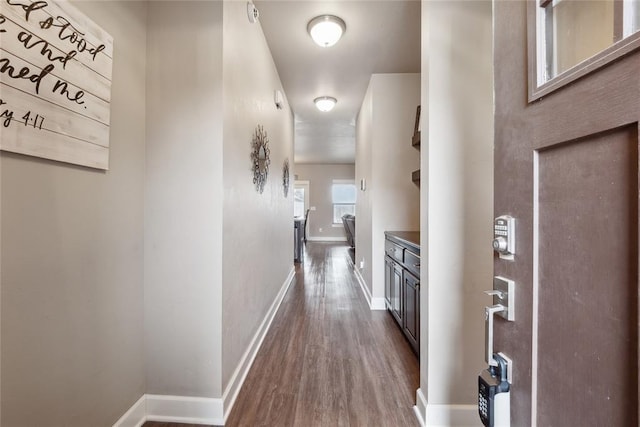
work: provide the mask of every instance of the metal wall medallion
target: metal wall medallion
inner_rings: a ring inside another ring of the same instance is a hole
[[[253,138],[251,158],[253,165],[253,182],[256,186],[256,190],[260,193],[262,193],[268,176],[270,161],[270,156],[269,141],[266,133],[261,125],[258,125]]]
[[[290,180],[289,161],[287,157],[284,161],[283,168],[283,189],[284,197],[287,198],[290,184]]]

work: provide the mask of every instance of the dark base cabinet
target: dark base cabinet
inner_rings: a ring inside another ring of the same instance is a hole
[[[420,312],[420,283],[419,279],[409,272],[405,270],[404,275],[404,284],[403,288],[404,292],[404,326],[403,331],[416,352],[419,353],[419,334]]]
[[[402,330],[417,356],[420,350],[419,340],[420,312],[420,255],[419,232],[385,232],[385,297],[387,308]]]

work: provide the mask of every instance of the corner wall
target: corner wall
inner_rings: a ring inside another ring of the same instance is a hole
[[[223,113],[222,90],[222,36],[223,2],[168,1],[149,3],[147,98],[147,139],[145,217],[145,302],[144,311],[147,388],[149,394],[219,398],[222,394],[221,366],[222,272],[222,231],[223,169],[222,121]]]
[[[145,95],[147,2],[83,1],[74,4],[114,37],[114,45],[110,138],[110,170],[106,172],[0,151],[1,203],[1,276],[2,426],[111,426],[145,391],[143,339],[143,247],[145,132]]]
[[[410,144],[414,129],[416,109],[420,102],[420,74],[373,74],[357,120],[356,153],[356,181],[359,187],[360,180],[365,179],[367,183],[365,192],[359,190],[356,211],[356,266],[364,260],[364,268],[359,270],[374,300],[380,301],[384,299],[384,231],[419,231],[420,189],[412,182],[411,172],[419,168],[420,152]]]
[[[372,151],[373,143],[373,99],[372,86],[369,85],[356,120],[356,154],[355,173],[358,191],[356,205],[356,227],[355,240],[357,251],[355,264],[359,267],[360,261],[365,260],[365,268],[358,269],[370,296],[372,287],[372,271],[370,264],[372,257],[372,236],[373,198],[371,188],[373,181]],[[367,188],[362,192],[361,185],[363,179]]]
[[[422,102],[424,114],[421,161],[423,174],[421,194],[422,206],[421,222],[422,228],[421,243],[428,257],[423,263],[421,302],[422,312],[428,314],[421,319],[421,372],[418,408],[427,425],[479,425],[477,414],[477,375],[484,366],[484,306],[491,301],[482,291],[492,287],[493,150],[492,5],[490,1],[423,1],[422,39],[423,83]]]

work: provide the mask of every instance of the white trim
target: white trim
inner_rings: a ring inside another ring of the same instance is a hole
[[[333,179],[332,182],[332,184],[351,184],[355,185],[355,179]]]
[[[417,419],[421,427],[426,427],[425,421],[427,402],[420,388],[416,392],[416,404],[413,408]]]
[[[224,425],[250,368],[278,310],[295,276],[295,269],[292,267],[280,290],[276,296],[270,308],[240,361],[221,399],[200,397],[159,395],[144,394],[112,427],[140,427],[147,421],[167,422],[210,425]]]
[[[382,298],[373,298],[366,284],[364,279],[360,273],[360,271],[354,266],[353,272],[356,278],[365,297],[366,301],[370,308],[370,310],[386,310],[386,305],[384,297]]]
[[[193,424],[224,425],[223,403],[222,399],[200,397],[155,395],[148,394],[146,397],[146,410],[147,414],[146,418],[148,421],[169,422]]]
[[[224,410],[224,421],[226,421],[241,388],[266,335],[279,308],[292,282],[295,275],[295,269],[292,267],[286,279],[268,311],[260,326],[256,332],[249,346],[240,360],[223,394],[222,398]]]
[[[141,427],[146,421],[170,422],[209,425],[224,425],[223,403],[222,399],[182,396],[156,395],[144,394],[112,427]]]
[[[372,297],[370,292],[366,285],[364,279],[357,268],[355,266],[353,270],[353,271],[356,278],[365,297],[366,301],[370,308],[371,308],[371,301]]]
[[[476,405],[453,405],[427,404],[425,418],[425,425],[431,427],[447,427],[451,426],[460,427],[473,427],[480,426],[481,424]]]
[[[386,310],[386,303],[385,298],[372,298],[370,305],[370,309],[373,310]]]
[[[313,237],[309,236],[307,239],[308,241],[323,242],[345,242],[347,241],[346,237]]]
[[[532,381],[531,386],[531,427],[537,427],[537,422],[538,362],[538,333],[539,311],[539,229],[540,202],[539,195],[540,167],[540,159],[538,150],[534,150],[533,157],[533,252],[532,309],[532,334],[531,377]]]
[[[140,427],[147,421],[146,414],[146,395],[142,395],[138,400],[112,427]]]

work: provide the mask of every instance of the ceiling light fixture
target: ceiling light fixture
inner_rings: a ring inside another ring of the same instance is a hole
[[[316,104],[317,109],[323,112],[327,112],[332,110],[337,102],[336,98],[331,97],[327,96],[324,96],[314,99],[315,106]]]
[[[341,18],[331,15],[321,15],[311,20],[308,24],[307,29],[310,35],[315,42],[317,44],[322,47],[328,47],[333,45],[338,42],[343,34],[346,30],[346,24]]]

